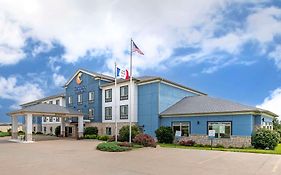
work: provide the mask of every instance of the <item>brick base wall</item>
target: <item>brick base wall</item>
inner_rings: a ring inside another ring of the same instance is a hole
[[[106,135],[106,127],[111,127],[111,130],[112,134],[110,135],[115,135],[115,123],[87,123],[86,122],[85,127],[97,127],[98,129],[98,134],[101,135]],[[129,125],[129,123],[128,122],[124,122],[122,123],[118,122],[118,128],[117,126],[118,132],[119,134],[119,130],[124,126]],[[134,125],[137,123],[132,123],[132,125]]]
[[[231,138],[214,138],[213,141],[213,145],[222,145],[225,147],[247,147],[251,146],[251,136],[231,136]],[[188,137],[184,137],[179,140],[191,140],[195,141],[196,144],[210,145],[211,144],[211,140],[205,135],[191,135]]]

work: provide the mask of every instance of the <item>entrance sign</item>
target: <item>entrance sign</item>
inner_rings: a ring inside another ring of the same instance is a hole
[[[216,137],[215,136],[215,130],[209,130],[209,135],[208,136],[212,138]]]
[[[175,134],[175,137],[181,137],[182,133],[181,135],[181,131],[177,130]]]

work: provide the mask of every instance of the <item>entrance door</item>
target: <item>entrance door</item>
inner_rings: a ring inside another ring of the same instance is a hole
[[[73,135],[73,128],[70,126],[66,126],[65,129],[65,137],[72,137]]]

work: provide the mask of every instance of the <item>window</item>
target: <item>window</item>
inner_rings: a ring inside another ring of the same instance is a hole
[[[60,100],[56,100],[56,105],[60,105]]]
[[[43,121],[46,122],[46,117],[43,117]]]
[[[172,128],[175,135],[177,131],[180,131],[181,135],[181,136],[185,136],[188,137],[190,133],[190,123],[188,122],[172,122]]]
[[[49,120],[49,122],[53,122],[53,117],[50,117]]]
[[[46,127],[44,127],[44,133],[46,133]]]
[[[129,85],[120,87],[120,100],[127,100],[128,98],[128,86]]]
[[[69,96],[68,99],[68,104],[71,105],[72,105],[73,101],[72,96]]]
[[[106,135],[111,135],[112,134],[111,129],[111,127],[106,127]]]
[[[105,91],[105,102],[112,102],[112,89],[108,89],[106,90]]]
[[[105,107],[105,120],[112,120],[112,107]]]
[[[53,104],[53,101],[49,101],[49,104]]]
[[[215,138],[230,138],[231,134],[231,127],[232,123],[230,122],[208,122],[208,133],[210,129],[211,130],[215,130]]]
[[[89,109],[89,119],[94,119],[94,109]]]
[[[36,132],[36,127],[33,127],[33,132]]]
[[[50,133],[54,132],[53,131],[53,128],[51,126],[50,128]]]
[[[128,119],[128,105],[121,105],[120,108],[120,119]]]
[[[60,122],[60,118],[58,117],[56,117],[56,122]]]
[[[82,104],[82,94],[78,94],[77,104],[78,102],[78,104]]]
[[[88,96],[89,102],[93,102],[94,100],[94,92],[89,92]]]

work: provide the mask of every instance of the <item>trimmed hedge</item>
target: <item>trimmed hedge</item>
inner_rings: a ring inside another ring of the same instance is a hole
[[[97,145],[97,149],[101,151],[114,152],[121,152],[130,150],[133,148],[120,146],[117,143],[113,142],[104,142],[102,143],[101,143]]]
[[[98,128],[96,127],[86,127],[84,131],[84,135],[98,135]]]
[[[147,134],[138,134],[133,140],[133,142],[137,144],[142,145],[145,147],[156,147],[156,143],[153,137]]]
[[[157,139],[159,143],[173,143],[174,139],[174,134],[171,127],[162,126],[158,128],[155,132]]]
[[[0,132],[0,137],[12,136],[11,135],[11,133],[7,132]]]
[[[125,126],[124,126],[120,129],[119,133],[119,137],[120,141],[124,142],[125,141],[129,141],[129,125]],[[135,136],[139,134],[140,132],[139,128],[137,126],[133,125],[131,128],[131,135],[132,141],[135,137]]]
[[[260,128],[256,130],[252,137],[252,144],[255,148],[264,149],[269,149],[274,150],[274,148],[278,145],[280,137],[278,133],[275,131],[269,130],[264,128]]]
[[[97,135],[86,135],[85,134],[84,139],[96,139],[97,137]]]

